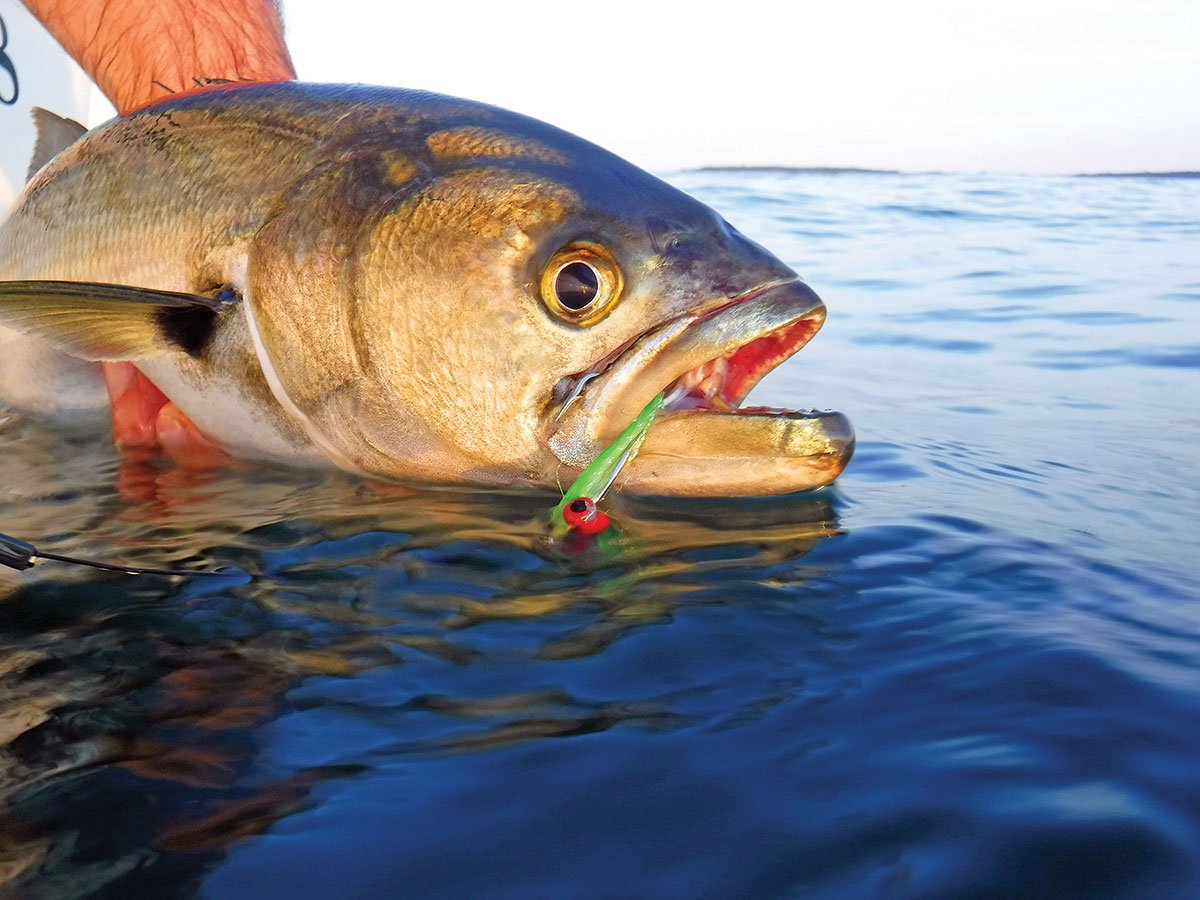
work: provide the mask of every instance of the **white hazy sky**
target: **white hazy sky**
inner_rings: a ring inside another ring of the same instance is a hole
[[[658,172],[708,164],[834,165],[923,170],[1034,172],[1200,169],[1200,0],[925,0],[792,3],[739,0],[709,3],[601,2],[382,2],[370,0],[283,0],[289,44],[301,79],[418,87],[493,103],[550,121]]]

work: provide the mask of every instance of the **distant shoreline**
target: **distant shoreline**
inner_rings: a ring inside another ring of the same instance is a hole
[[[1146,171],[1142,172],[1113,172],[1091,173],[1079,173],[1073,177],[1098,178],[1168,178],[1191,179],[1200,178],[1200,171],[1173,171],[1153,172]]]
[[[681,170],[689,172],[732,172],[792,174],[872,174],[891,175],[914,174],[902,172],[898,170],[849,167],[818,167],[771,165],[719,165],[715,166],[705,166]]]
[[[951,173],[940,171],[918,171],[908,172],[892,169],[881,169],[854,167],[762,165],[715,165],[684,169],[679,171],[694,173],[750,173],[773,174],[863,175],[925,175],[968,174],[1032,174],[1028,173],[994,173],[990,172],[968,173]],[[1032,177],[1118,178],[1200,179],[1200,171],[1139,171],[1135,172],[1112,172],[1074,173],[1066,175],[1033,174]]]

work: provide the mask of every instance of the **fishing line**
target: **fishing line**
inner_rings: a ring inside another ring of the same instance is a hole
[[[28,569],[41,560],[49,560],[134,575],[199,576],[219,576],[231,574],[226,571],[198,570],[180,570],[115,564],[41,551],[31,544],[0,532],[0,564],[19,571]]]

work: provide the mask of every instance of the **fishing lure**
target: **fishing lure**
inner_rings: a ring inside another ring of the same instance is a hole
[[[622,467],[637,453],[654,418],[664,402],[664,393],[659,393],[646,406],[622,433],[589,464],[565,492],[561,502],[552,510],[550,518],[551,534],[561,537],[569,532],[590,536],[601,533],[609,526],[609,517],[597,509],[597,505],[614,482]],[[576,501],[584,501],[583,506],[576,509]]]
[[[589,497],[579,497],[567,505],[562,514],[564,520],[573,533],[588,536],[596,535],[607,529],[610,523],[610,518],[596,507],[595,502]]]

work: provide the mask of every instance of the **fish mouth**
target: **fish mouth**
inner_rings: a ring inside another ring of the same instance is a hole
[[[552,409],[558,411],[548,443],[560,462],[582,468],[604,449],[658,392],[665,392],[665,401],[639,452],[623,472],[622,486],[641,493],[704,496],[737,496],[779,494],[820,487],[833,481],[849,461],[854,447],[853,429],[841,413],[739,406],[753,388],[769,372],[800,350],[823,325],[827,313],[821,299],[800,280],[771,281],[732,297],[722,297],[635,337],[586,371],[563,378],[555,388]]]

